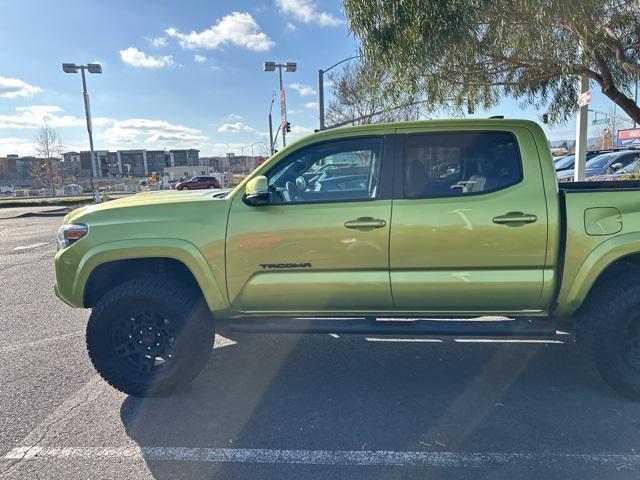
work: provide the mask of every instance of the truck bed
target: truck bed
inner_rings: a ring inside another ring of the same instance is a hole
[[[591,272],[598,271],[597,264],[616,252],[620,246],[638,242],[640,237],[640,181],[596,181],[592,182],[572,182],[560,184],[561,230],[558,275],[561,279],[558,304],[562,306],[559,313],[568,313],[579,306],[587,292],[583,289],[590,286]]]

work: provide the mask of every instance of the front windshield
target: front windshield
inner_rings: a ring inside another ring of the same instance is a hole
[[[564,169],[573,167],[575,155],[570,155],[565,157],[561,160],[555,163],[556,170],[557,169]]]

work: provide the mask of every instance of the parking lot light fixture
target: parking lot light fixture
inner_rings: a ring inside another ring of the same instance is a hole
[[[271,72],[278,68],[279,74],[280,97],[281,107],[281,121],[280,125],[282,134],[282,139],[283,147],[286,147],[286,130],[284,127],[287,121],[286,110],[286,103],[285,94],[282,77],[282,69],[284,68],[286,72],[297,72],[297,63],[295,62],[277,63],[272,61],[268,61],[263,63],[263,71],[267,72]]]
[[[82,79],[83,89],[83,95],[87,128],[89,138],[91,162],[91,185],[93,191],[93,177],[98,175],[93,141],[91,115],[89,97],[87,90],[85,71],[86,70],[93,74],[102,74],[102,65],[95,63],[84,65],[79,65],[72,63],[63,63],[62,66],[63,72],[68,73],[76,73],[80,70]]]

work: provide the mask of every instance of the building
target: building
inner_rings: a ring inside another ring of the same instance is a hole
[[[117,150],[118,163],[121,169],[121,175],[126,176],[143,177],[148,175],[146,150]]]
[[[92,164],[91,157],[91,153],[88,151],[83,151],[79,153],[80,159],[80,171],[82,177],[91,177],[93,174]],[[64,153],[63,156],[64,159]]]
[[[6,157],[0,158],[0,181],[6,185],[11,185],[17,178],[17,164],[16,166],[17,155],[9,155]]]
[[[95,150],[96,165],[95,176],[101,178],[134,176],[132,177],[145,177],[154,172],[163,176],[166,168],[177,166],[197,167],[201,165],[198,149],[171,150],[156,150],[132,149],[130,150],[119,150],[115,152],[104,150]],[[93,174],[90,151],[75,152],[71,151],[63,154],[66,170],[74,166],[76,172],[73,176],[87,178]]]
[[[98,167],[96,172],[98,177],[102,177],[119,176],[121,174],[118,161],[117,152],[110,152],[106,150],[98,150],[94,151],[97,164]]]
[[[199,159],[199,150],[195,149],[189,149],[185,150],[169,150],[170,158],[170,166],[196,166],[200,164]]]
[[[165,168],[171,166],[171,153],[164,150],[152,150],[146,152],[147,158],[147,168],[149,174],[154,172],[160,175],[164,175]]]

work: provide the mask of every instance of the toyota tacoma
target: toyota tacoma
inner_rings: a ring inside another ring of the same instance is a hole
[[[522,120],[488,119],[432,121],[371,125],[321,131],[300,140],[276,153],[225,196],[211,191],[177,192],[147,192],[97,205],[82,207],[68,214],[58,232],[59,249],[55,257],[56,294],[70,306],[92,309],[86,336],[89,356],[100,375],[117,389],[132,395],[163,394],[187,384],[201,371],[211,354],[214,330],[218,331],[483,336],[553,336],[557,331],[575,327],[575,337],[605,380],[618,391],[640,398],[640,182],[576,182],[558,185],[547,140],[537,123]]]

